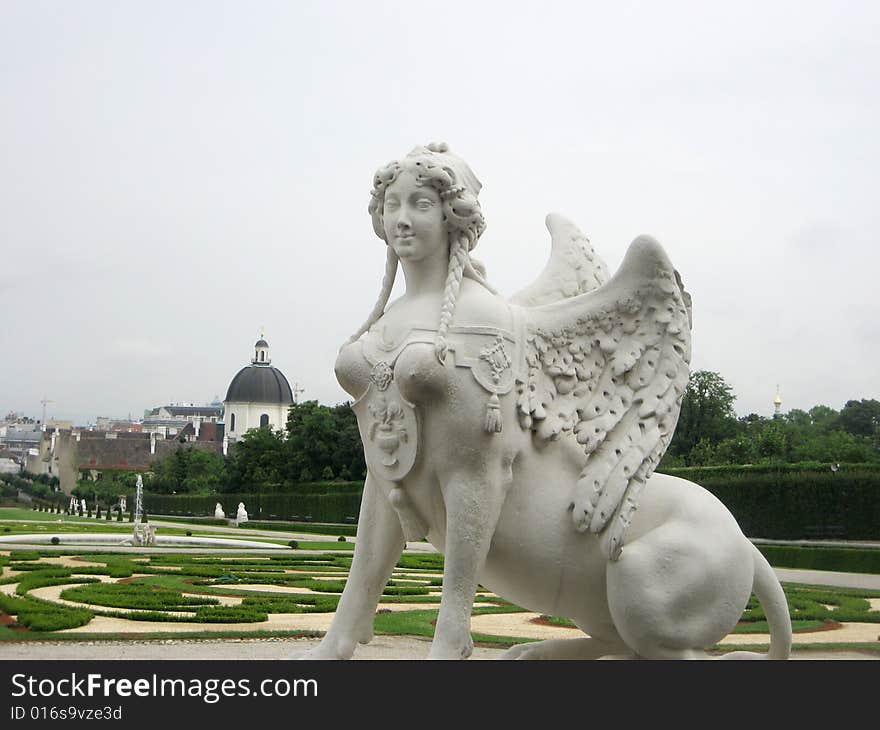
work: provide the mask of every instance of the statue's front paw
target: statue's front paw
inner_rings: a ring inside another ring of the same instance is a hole
[[[434,640],[432,644],[428,659],[433,660],[462,660],[470,657],[474,649],[473,641],[469,633],[466,638],[461,641],[456,641],[450,642]]]
[[[340,641],[327,636],[317,645],[300,655],[293,655],[287,658],[298,660],[345,660],[349,659],[353,656],[355,645],[355,641]]]
[[[500,658],[503,660],[532,660],[545,658],[542,654],[540,647],[541,642],[530,642],[516,645],[507,650]]]

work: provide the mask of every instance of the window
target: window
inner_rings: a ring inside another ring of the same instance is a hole
[[[268,414],[262,414],[260,418],[260,428],[265,427],[269,425],[269,418]]]
[[[233,433],[235,430],[235,415],[234,412],[231,416],[231,429],[230,429]]]

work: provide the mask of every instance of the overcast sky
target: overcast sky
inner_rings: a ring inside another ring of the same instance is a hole
[[[332,376],[336,349],[364,319],[376,299],[384,262],[384,244],[374,236],[366,210],[374,169],[420,144],[441,139],[468,161],[485,186],[480,196],[488,227],[476,251],[497,290],[511,295],[536,278],[550,251],[543,217],[554,210],[576,221],[614,271],[631,239],[648,232],[662,242],[694,298],[693,368],[719,371],[735,389],[737,412],[770,414],[778,382],[786,410],[824,404],[839,409],[852,398],[880,398],[878,171],[880,164],[880,4],[873,2],[497,2],[150,2],[0,0],[0,417],[11,409],[40,418],[42,397],[48,397],[47,416],[92,423],[97,416],[125,417],[165,403],[222,400],[232,376],[250,360],[263,327],[274,363],[311,398],[331,405],[347,398]]]

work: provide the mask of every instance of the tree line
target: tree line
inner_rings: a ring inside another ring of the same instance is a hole
[[[808,410],[793,409],[776,417],[765,417],[752,413],[738,418],[733,409],[735,395],[721,375],[711,371],[697,371],[692,374],[684,396],[677,428],[660,467],[733,465],[812,462],[835,463],[870,463],[880,461],[880,401],[870,399],[848,400],[840,411],[824,405],[817,405]]]
[[[321,481],[360,481],[366,477],[366,467],[355,415],[348,402],[334,406],[321,405],[316,400],[290,406],[285,427],[281,429],[266,427],[252,429],[230,447],[228,457],[184,446],[152,464],[151,472],[144,476],[145,489],[149,492],[167,494],[258,493],[281,492],[300,484]],[[80,482],[78,489],[86,496],[90,493],[120,494],[134,489],[136,475],[105,473],[99,482]]]
[[[880,462],[880,403],[876,400],[848,400],[840,411],[820,404],[807,411],[794,409],[775,418],[752,413],[739,418],[734,411],[735,394],[720,374],[712,371],[693,372],[686,390],[676,431],[660,467],[706,466],[814,462],[865,463]],[[146,489],[153,493],[271,493],[295,489],[297,484],[333,481],[362,481],[367,474],[356,418],[349,402],[332,407],[309,401],[291,406],[284,429],[267,427],[250,430],[230,448],[229,457],[184,447],[153,463],[152,472],[144,476]],[[134,490],[135,474],[105,474],[100,482],[81,482],[77,494],[116,495]]]

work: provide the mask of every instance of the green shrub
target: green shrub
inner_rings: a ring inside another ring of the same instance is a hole
[[[311,534],[340,535],[355,536],[357,531],[357,525],[339,524],[304,523],[294,522],[275,522],[249,521],[246,526],[250,529],[254,529],[289,532],[305,532]]]
[[[131,576],[134,572],[143,570],[142,566],[128,559],[120,557],[115,557],[108,560],[106,565],[109,576],[115,578],[126,578]]]
[[[125,608],[151,610],[165,610],[184,611],[199,607],[218,604],[217,599],[206,597],[183,595],[177,590],[139,583],[99,583],[72,587],[61,592],[61,599],[115,608]]]
[[[34,561],[39,560],[41,556],[39,552],[34,550],[14,550],[10,552],[9,558],[13,561]]]
[[[666,469],[665,473],[695,481],[716,496],[731,511],[745,533],[751,537],[786,540],[831,537],[853,540],[880,540],[880,469],[873,465],[841,465],[837,472],[811,465],[728,466],[679,469]]]
[[[880,549],[870,549],[777,545],[758,544],[757,547],[773,566],[785,568],[880,574]]]
[[[28,628],[33,631],[46,632],[74,628],[87,624],[93,618],[94,613],[87,609],[64,606],[32,598],[28,596],[23,597],[0,594],[0,611],[10,615],[15,615],[19,624]]]
[[[161,520],[170,522],[183,523],[195,523],[200,525],[215,526],[226,526],[229,524],[229,520],[225,519],[193,516],[187,517],[170,516],[163,514],[161,516]]]
[[[196,612],[193,620],[204,623],[236,623],[245,622],[254,623],[266,621],[268,617],[266,613],[248,608],[243,606],[220,606],[216,607],[207,607],[199,608]]]
[[[227,514],[234,514],[238,502],[245,502],[252,517],[264,519],[301,521],[309,514],[314,522],[345,523],[347,518],[356,518],[359,511],[363,482],[328,482],[299,484],[288,492],[271,494],[267,493],[227,494],[220,495],[220,500]],[[150,494],[145,497],[153,514],[177,516],[212,515],[218,495],[172,495]]]

